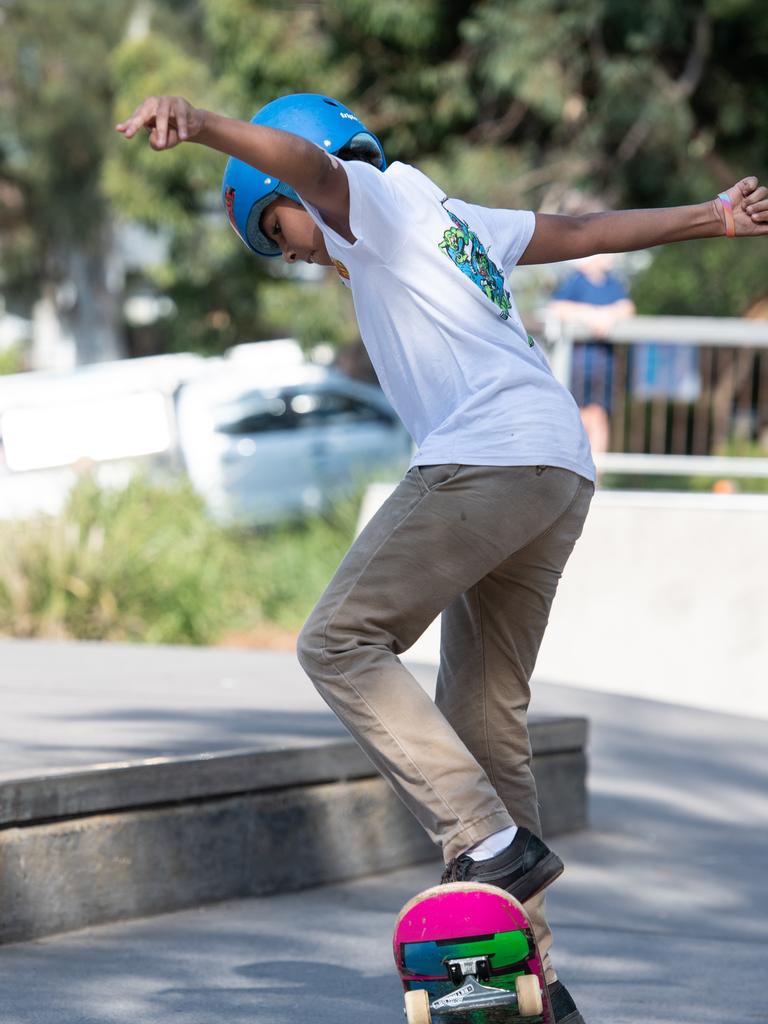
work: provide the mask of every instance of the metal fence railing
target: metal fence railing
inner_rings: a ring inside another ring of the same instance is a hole
[[[618,322],[609,337],[598,340],[612,346],[612,366],[610,424],[610,455],[605,458],[613,469],[625,472],[680,473],[689,460],[655,461],[618,456],[642,455],[704,457],[720,456],[718,469],[710,462],[698,462],[697,470],[723,471],[722,456],[749,455],[755,458],[732,460],[727,466],[745,476],[768,476],[768,440],[768,323],[732,318],[663,317],[640,316]],[[586,326],[548,316],[544,318],[544,337],[554,374],[570,387],[573,347],[575,343],[594,340]]]

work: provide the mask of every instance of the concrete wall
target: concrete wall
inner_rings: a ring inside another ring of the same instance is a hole
[[[298,889],[395,868],[435,857],[434,848],[382,779],[372,778],[271,792],[253,793],[154,808],[142,808],[0,830],[0,889],[3,895],[0,943],[20,941],[100,923],[167,912],[217,901]]]
[[[558,683],[768,718],[768,496],[698,495],[600,491],[596,496],[583,534],[564,573],[534,676]],[[439,658],[439,626],[433,625],[409,653],[409,657],[433,664]],[[364,512],[369,516],[391,489],[387,486],[371,492]]]

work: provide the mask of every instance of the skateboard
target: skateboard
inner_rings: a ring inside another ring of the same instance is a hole
[[[522,904],[503,889],[481,883],[449,883],[427,889],[409,901],[399,913],[393,937],[393,952],[405,993],[405,1015],[408,1024],[492,1024],[511,1021],[545,1024],[555,1024],[542,966],[531,923]]]

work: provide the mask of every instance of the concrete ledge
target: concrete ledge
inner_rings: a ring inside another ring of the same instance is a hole
[[[251,750],[201,754],[191,757],[157,758],[97,765],[78,771],[50,771],[36,777],[0,779],[0,828],[98,813],[251,792],[316,785],[323,783],[369,777],[376,774],[369,760],[355,743],[345,740],[277,750]],[[545,769],[541,758],[584,751],[587,740],[587,720],[576,718],[532,717],[529,728],[537,776]]]
[[[439,853],[354,743],[342,741],[277,751],[250,751],[112,765],[0,782],[0,942],[19,941],[115,920],[175,910],[204,903],[294,889],[356,877],[434,858],[438,871]],[[531,720],[531,735],[545,836],[586,825],[586,721],[576,718]]]
[[[374,774],[371,763],[354,743],[347,740],[280,750],[252,750],[202,754],[190,757],[144,759],[138,762],[109,763],[77,771],[52,772],[35,777],[0,781],[0,827],[178,802],[205,799],[217,796],[315,785],[370,776]]]

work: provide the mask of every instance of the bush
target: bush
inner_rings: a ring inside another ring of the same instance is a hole
[[[25,355],[24,346],[17,345],[0,351],[0,375],[10,375],[20,373],[27,369]]]
[[[262,534],[258,542],[252,541],[250,556],[242,562],[244,570],[258,580],[257,587],[262,618],[285,629],[298,629],[303,623],[346,552],[354,537],[360,502],[358,496],[340,500],[327,515],[313,517],[301,523]],[[244,593],[249,586],[246,579],[240,588]]]
[[[158,487],[145,477],[135,477],[123,491],[103,488],[88,477],[76,484],[62,513],[56,517],[40,517],[30,522],[3,524],[0,528],[0,631],[12,636],[207,644],[216,642],[225,630],[241,628],[269,618],[287,628],[299,627],[353,536],[355,511],[351,502],[332,516],[275,531],[246,533],[222,529],[207,516],[202,501],[185,481]]]

